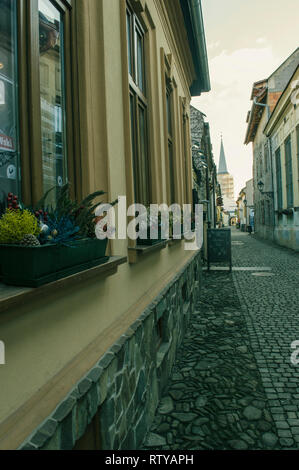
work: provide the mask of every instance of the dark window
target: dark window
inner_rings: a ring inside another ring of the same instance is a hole
[[[269,162],[268,147],[267,142],[264,146],[264,167],[265,173],[267,173],[269,168]]]
[[[17,96],[18,84],[17,55],[17,40],[16,36],[17,20],[16,6],[17,2],[13,2],[5,0],[0,0],[0,100],[0,204],[4,202],[9,192],[19,195],[20,183],[19,150],[18,108],[18,94]]]
[[[282,187],[282,183],[281,164],[281,155],[280,148],[278,148],[275,153],[276,167],[276,174],[277,194],[277,199],[278,209],[281,209],[283,205]]]
[[[292,163],[292,159],[291,140],[291,136],[290,136],[286,139],[285,144],[285,161],[286,177],[286,181],[287,203],[287,207],[289,208],[293,207],[293,180]]]
[[[151,203],[150,186],[150,169],[148,153],[148,135],[147,130],[148,110],[148,106],[146,94],[145,65],[144,37],[145,33],[137,17],[128,4],[127,11],[127,29],[129,76],[130,96],[130,111],[131,131],[132,149],[135,201],[147,205]]]
[[[166,81],[167,85],[166,90],[166,113],[167,121],[168,143],[168,150],[169,172],[169,178],[170,200],[171,205],[176,202],[175,189],[175,184],[174,161],[173,136],[173,116],[172,112],[173,102],[172,104],[173,98],[173,93],[172,86],[168,77],[166,75]]]

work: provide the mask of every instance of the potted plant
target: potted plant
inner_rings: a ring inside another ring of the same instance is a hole
[[[91,194],[79,203],[72,201],[69,195],[69,184],[59,189],[59,194],[55,207],[47,206],[46,201],[51,190],[47,192],[40,202],[34,207],[26,207],[18,203],[8,207],[0,219],[0,257],[1,261],[0,272],[4,283],[20,286],[37,287],[44,284],[106,262],[110,258],[105,255],[108,239],[100,240],[95,237],[95,219],[94,210],[99,205],[94,203],[94,199],[104,194],[102,190]]]

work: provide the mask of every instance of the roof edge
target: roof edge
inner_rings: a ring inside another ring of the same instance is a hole
[[[180,0],[180,2],[186,26],[189,44],[194,62],[197,79],[194,80],[190,88],[191,96],[197,96],[201,94],[201,92],[207,92],[211,90],[207,51],[204,26],[202,10],[201,4],[201,0]]]

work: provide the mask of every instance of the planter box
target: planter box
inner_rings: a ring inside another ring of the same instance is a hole
[[[42,245],[35,247],[24,247],[17,245],[0,245],[0,258],[1,262],[0,271],[1,276],[4,283],[17,286],[36,287],[76,273],[103,263],[110,259],[105,254],[108,240],[102,240],[87,238],[68,243],[68,246],[60,245]]]

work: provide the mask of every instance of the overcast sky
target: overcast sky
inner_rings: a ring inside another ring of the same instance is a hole
[[[203,11],[212,90],[208,93],[204,93],[199,97],[193,99],[191,104],[205,113],[210,124],[215,161],[218,166],[220,149],[220,136],[222,132],[229,173],[234,175],[236,197],[246,181],[252,178],[252,144],[244,146],[244,142],[246,130],[246,114],[251,107],[250,96],[253,82],[266,78],[299,46],[299,0],[202,0]]]

